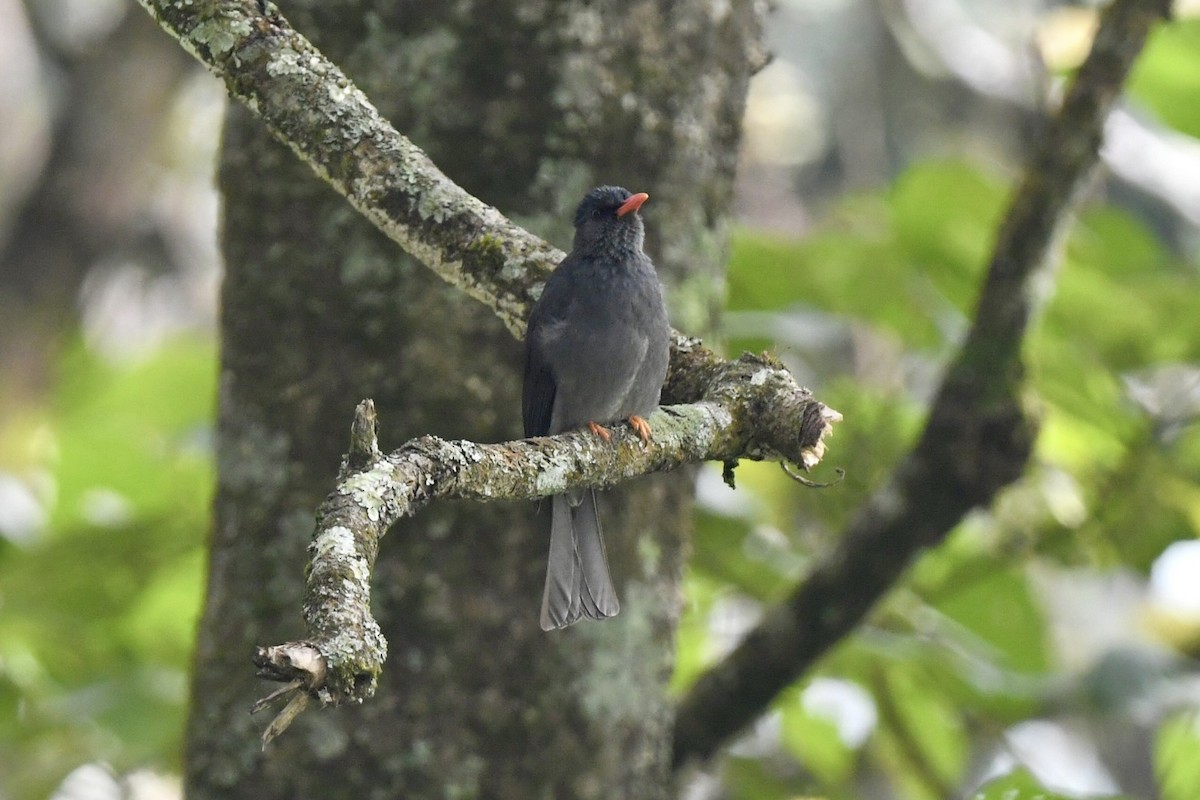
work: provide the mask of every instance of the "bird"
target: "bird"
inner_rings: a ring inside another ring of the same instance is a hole
[[[650,196],[615,186],[600,186],[586,193],[575,212],[573,248],[550,275],[528,319],[522,411],[526,438],[585,428],[606,441],[612,436],[607,426],[625,420],[646,444],[653,435],[646,418],[658,407],[668,365],[670,330],[662,288],[651,260],[643,250],[645,230],[639,209]],[[616,615],[620,608],[609,570],[593,488],[572,491],[552,497],[550,546],[540,619],[543,630],[565,628],[583,618],[602,619]]]

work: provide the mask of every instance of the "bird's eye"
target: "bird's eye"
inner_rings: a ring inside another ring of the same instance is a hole
[[[598,207],[592,210],[592,217],[595,219],[599,219],[603,217],[604,213],[604,209]]]

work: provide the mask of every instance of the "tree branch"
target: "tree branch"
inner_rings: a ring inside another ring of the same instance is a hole
[[[292,150],[382,232],[448,282],[491,307],[514,335],[523,336],[525,319],[546,275],[564,257],[562,252],[505,218],[499,211],[477,199],[446,177],[419,148],[395,130],[345,74],[283,18],[273,3],[250,0],[207,0],[185,3],[168,0],[138,0],[171,36],[224,82],[231,97],[245,104],[261,118],[273,135]]]
[[[448,441],[425,435],[385,457],[377,450],[375,408],[369,399],[359,405],[352,428],[351,445],[335,489],[318,510],[304,609],[310,639],[257,650],[255,660],[260,676],[290,684],[267,699],[313,694],[324,703],[360,702],[371,696],[386,656],[386,642],[370,611],[370,578],[380,540],[392,524],[438,498],[456,497],[480,501],[545,497],[583,486],[607,487],[638,475],[674,469],[684,464],[710,460],[732,461],[742,457],[784,459],[808,468],[818,463],[824,452],[824,437],[841,415],[815,400],[775,360],[746,354],[735,362],[720,362],[709,373],[709,383],[699,403],[662,407],[648,418],[655,436],[648,446],[625,424],[614,429],[611,443],[582,432],[496,444]],[[291,702],[264,733],[264,745],[283,731],[298,712]],[[759,417],[760,408],[774,409],[770,417]]]
[[[625,430],[609,445],[578,434],[493,445],[420,438],[384,458],[377,449],[373,403],[361,404],[353,425],[351,445],[336,488],[318,510],[318,530],[312,543],[304,611],[309,640],[259,649],[254,657],[261,676],[289,684],[255,706],[286,697],[289,703],[264,734],[264,743],[283,731],[313,697],[327,703],[358,702],[371,695],[386,654],[386,642],[369,609],[370,578],[381,537],[394,521],[439,497],[529,498],[558,494],[569,488],[609,485],[633,476],[707,459],[780,458],[811,468],[824,452],[823,438],[841,415],[813,399],[776,361],[748,355],[729,363],[691,339],[675,333],[663,403],[678,403],[653,414],[654,442],[647,448]],[[344,74],[292,28],[272,4],[250,0],[139,0],[164,29],[224,81],[230,94],[258,114],[269,130],[390,238],[448,282],[487,304],[518,338],[544,278],[564,255],[452,183],[418,148],[394,130]]]
[[[700,678],[678,708],[674,751],[676,764],[712,755],[720,744],[761,713],[775,695],[803,673],[838,640],[852,630],[923,549],[939,544],[969,509],[988,504],[1001,488],[1020,476],[1032,448],[1036,426],[1021,402],[1023,375],[1021,344],[1035,306],[1034,281],[1082,179],[1096,162],[1104,121],[1152,26],[1169,14],[1170,0],[1115,0],[1104,14],[1090,54],[1075,77],[1017,189],[999,233],[973,324],[936,395],[923,435],[892,477],[860,510],[834,551],[826,555],[787,600],[768,610],[759,626],[722,662]]]

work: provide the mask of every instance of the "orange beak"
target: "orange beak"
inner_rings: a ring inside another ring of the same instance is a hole
[[[616,211],[616,216],[621,217],[628,213],[638,210],[645,201],[649,200],[649,195],[643,192],[634,194],[627,199]]]

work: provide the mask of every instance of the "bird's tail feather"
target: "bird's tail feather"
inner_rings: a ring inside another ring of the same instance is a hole
[[[565,627],[585,617],[599,620],[619,613],[619,603],[611,579],[593,491],[587,490],[577,499],[556,495],[552,500],[551,538],[546,581],[541,612],[541,627],[546,630]]]

